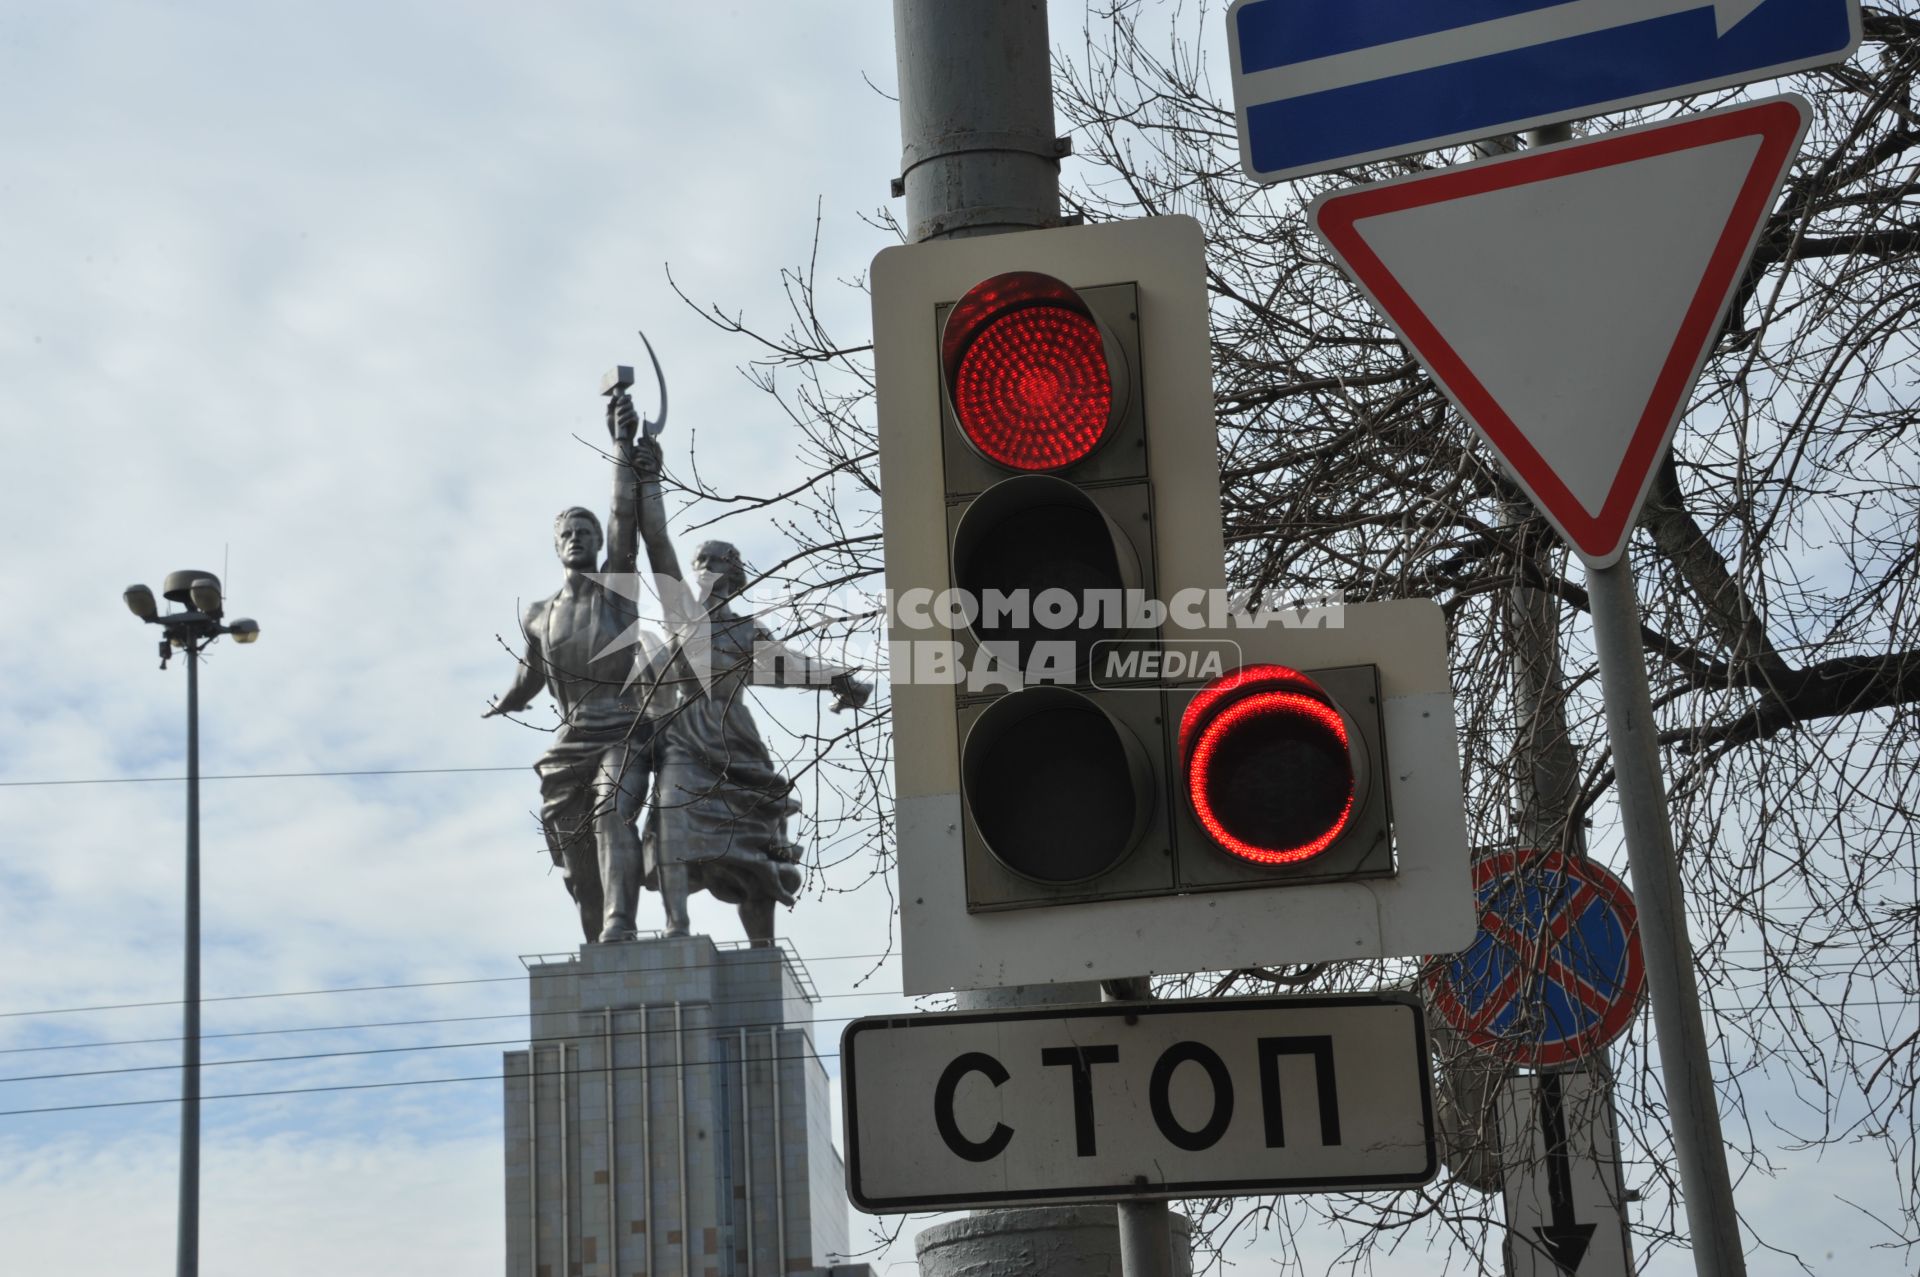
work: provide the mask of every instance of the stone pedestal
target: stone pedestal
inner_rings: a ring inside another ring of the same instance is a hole
[[[505,1053],[507,1277],[789,1277],[817,1272],[848,1248],[848,1217],[841,1160],[833,1149],[829,1086],[812,1038],[815,994],[803,966],[787,948],[716,946],[708,937],[660,938],[582,947],[576,955],[529,959],[530,1049]],[[834,1273],[865,1274],[865,1266],[841,1267]]]

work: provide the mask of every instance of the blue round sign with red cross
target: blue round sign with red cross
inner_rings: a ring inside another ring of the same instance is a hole
[[[1459,953],[1433,960],[1425,975],[1429,1001],[1440,1018],[1481,1051],[1532,1067],[1563,1065],[1600,1049],[1623,1032],[1633,1017],[1644,988],[1645,975],[1634,905],[1625,884],[1600,865],[1556,851],[1499,851],[1479,858],[1473,870],[1481,924],[1473,944]]]

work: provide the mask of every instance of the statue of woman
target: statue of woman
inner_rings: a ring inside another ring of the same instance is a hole
[[[688,892],[704,888],[721,901],[737,905],[747,937],[755,943],[772,943],[774,903],[794,904],[801,883],[800,850],[788,833],[788,819],[800,810],[790,782],[777,768],[754,723],[745,692],[749,686],[799,687],[835,693],[834,711],[863,706],[873,690],[850,670],[785,646],[751,617],[737,614],[731,604],[748,586],[741,554],[730,542],[710,541],[697,547],[687,584],[694,596],[694,623],[679,645],[697,678],[683,684],[682,702],[663,716],[658,737],[658,779],[644,842],[646,884],[662,893],[669,934],[688,934]]]

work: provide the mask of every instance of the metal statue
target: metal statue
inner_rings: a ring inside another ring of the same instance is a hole
[[[797,846],[789,839],[788,820],[800,807],[759,734],[747,701],[747,686],[795,687],[834,692],[833,711],[864,706],[872,690],[853,671],[783,644],[752,617],[738,614],[732,606],[748,587],[748,576],[738,549],[728,542],[708,540],[697,548],[692,563],[692,622],[676,649],[694,679],[659,736],[659,777],[645,841],[648,882],[662,889],[670,930],[684,927],[688,890],[705,889],[724,902],[736,904],[747,937],[757,943],[772,943],[775,902],[792,905],[802,880]]]
[[[749,939],[771,943],[775,903],[793,904],[802,878],[786,822],[799,809],[758,732],[743,696],[748,685],[807,687],[835,693],[834,712],[864,705],[872,689],[846,669],[788,647],[731,606],[749,583],[739,552],[726,542],[706,542],[695,554],[692,583],[685,581],[667,531],[659,478],[667,393],[658,358],[646,342],[662,398],[659,419],[642,421],[629,398],[633,368],[617,365],[602,382],[613,454],[614,492],[605,535],[591,510],[571,506],[555,520],[555,546],[566,576],[560,591],[527,609],[522,625],[526,654],[519,677],[483,717],[523,710],[543,688],[554,698],[562,719],[553,743],[538,762],[545,843],[578,909],[585,938],[603,943],[636,938],[636,907],[642,885],[661,892],[669,935],[689,935],[688,896],[700,888],[737,907]],[[659,598],[671,642],[644,624],[640,603],[650,592]],[[649,592],[638,575],[638,545],[644,543],[653,578]],[[643,848],[638,825],[652,787],[654,799]]]
[[[623,379],[611,373],[605,386],[614,486],[606,531],[591,510],[577,506],[561,511],[554,524],[555,548],[566,578],[558,592],[526,609],[522,624],[525,655],[518,678],[482,717],[521,711],[544,689],[553,697],[562,719],[552,744],[535,766],[542,793],[542,822],[548,849],[579,909],[583,932],[590,943],[632,939],[643,868],[637,825],[653,774],[657,725],[671,710],[671,686],[662,682],[664,645],[640,625],[636,542],[644,543],[655,579],[679,582],[680,568],[668,533],[660,488],[661,450],[657,440],[666,418],[665,378],[661,377],[661,418],[642,424],[625,389],[632,381],[630,368]]]

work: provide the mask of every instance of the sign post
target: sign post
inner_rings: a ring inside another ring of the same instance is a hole
[[[1622,559],[1606,567],[1589,568],[1587,580],[1623,833],[1641,919],[1641,940],[1696,1267],[1701,1274],[1742,1274],[1745,1268],[1721,1128],[1684,909],[1684,893],[1672,837],[1640,629],[1638,600],[1629,565]]]

